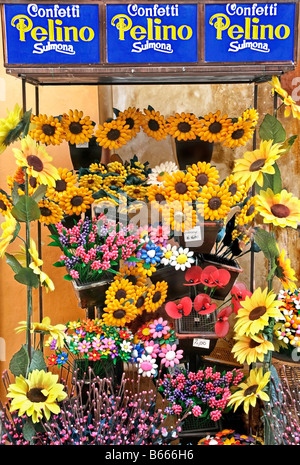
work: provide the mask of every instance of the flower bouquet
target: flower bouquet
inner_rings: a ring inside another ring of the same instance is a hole
[[[239,433],[234,430],[230,429],[225,429],[212,436],[209,435],[201,439],[198,443],[198,445],[264,445],[262,438],[250,435],[242,434]]]
[[[280,318],[276,318],[274,328],[273,343],[277,352],[279,357],[284,356],[289,360],[299,361],[300,333],[300,289],[293,289],[280,290],[277,297],[279,304],[278,308],[281,314]]]

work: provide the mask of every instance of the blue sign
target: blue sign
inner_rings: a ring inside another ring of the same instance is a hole
[[[53,64],[78,63],[99,63],[100,59],[99,42],[99,20],[98,5],[32,4],[5,4],[5,22],[7,49],[7,64],[42,64],[49,63]]]
[[[112,4],[106,6],[107,22],[107,63],[185,63],[198,61],[197,44],[197,4],[136,4]]]
[[[295,3],[228,3],[226,4],[209,4],[205,6],[205,62],[233,62],[294,61],[294,38],[295,16]]]

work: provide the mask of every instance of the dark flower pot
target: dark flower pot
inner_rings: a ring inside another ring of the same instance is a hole
[[[73,279],[72,282],[76,295],[79,301],[79,305],[84,309],[95,306],[100,308],[104,306],[106,295],[105,293],[111,283],[113,278],[110,279],[92,283],[80,284]]]
[[[152,275],[151,278],[152,283],[155,284],[160,281],[166,281],[168,285],[168,288],[166,301],[179,299],[185,296],[189,296],[189,287],[184,285],[185,281],[185,271],[177,270],[171,265],[167,265],[157,269]]]
[[[74,169],[78,171],[81,167],[84,168],[88,168],[92,163],[101,162],[102,148],[96,141],[96,137],[94,136],[89,140],[87,147],[76,147],[76,144],[70,144],[69,142],[69,147],[72,164]]]
[[[179,168],[184,171],[188,165],[197,164],[197,162],[205,162],[209,163],[211,161],[213,152],[213,145],[215,144],[206,141],[202,141],[198,136],[193,140],[183,141],[175,139],[176,151]]]
[[[185,235],[183,234],[177,238],[179,243],[182,247],[187,247],[191,250],[198,253],[210,253],[212,249],[216,242],[217,236],[222,227],[223,224],[215,222],[206,221],[200,224],[200,227],[203,232],[204,237],[197,241],[192,240],[190,241],[185,239]]]

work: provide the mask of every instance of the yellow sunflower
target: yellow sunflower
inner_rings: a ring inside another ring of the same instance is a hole
[[[64,385],[57,383],[58,379],[58,376],[51,373],[36,369],[29,373],[28,378],[25,378],[21,375],[16,377],[15,384],[10,384],[8,387],[8,392],[7,397],[11,399],[10,412],[18,411],[18,414],[21,418],[25,413],[28,417],[32,417],[33,423],[38,423],[41,418],[42,420],[43,414],[49,421],[51,414],[60,414],[60,407],[58,403],[66,398],[67,394],[64,390]]]
[[[283,249],[280,253],[279,255],[276,259],[277,268],[275,272],[275,274],[280,280],[282,284],[284,289],[288,290],[289,289],[292,291],[296,289],[297,287],[295,283],[297,279],[295,275],[295,270],[291,267],[290,260],[291,259],[285,258],[285,250]],[[279,253],[279,249],[277,245],[278,251]]]
[[[164,225],[168,225],[175,234],[182,233],[190,230],[196,226],[197,222],[197,215],[196,211],[190,203],[186,202],[174,201],[169,205],[162,209],[162,217]]]
[[[242,115],[243,120],[248,121],[249,121],[255,126],[256,126],[258,121],[259,115],[256,109],[254,108],[249,108],[245,110]]]
[[[119,270],[119,272],[123,279],[126,279],[135,286],[140,287],[144,287],[146,284],[147,280],[147,276],[146,276],[138,265],[129,267],[126,265],[122,265]],[[117,277],[116,275],[115,279],[119,279],[118,275]]]
[[[164,202],[166,202],[165,190],[163,186],[155,184],[154,184],[147,187],[147,197],[149,202],[156,202],[160,204]]]
[[[197,164],[193,164],[187,168],[187,170],[191,175],[195,177],[196,181],[199,185],[201,187],[205,186],[203,185],[212,186],[218,184],[219,180],[219,173],[217,169],[209,163],[205,162],[198,162]]]
[[[53,202],[48,200],[42,200],[38,202],[38,204],[41,213],[39,218],[39,222],[47,225],[51,224],[55,224],[59,222],[63,219],[64,215],[63,211],[60,207],[60,206]]]
[[[264,178],[263,174],[274,174],[275,172],[273,165],[280,156],[284,149],[280,149],[281,144],[273,144],[273,140],[265,141],[266,140],[260,142],[260,148],[251,152],[252,151],[247,151],[242,158],[235,161],[235,165],[233,171],[234,179],[242,184],[245,184],[246,189],[249,189],[256,181],[261,188],[263,185]]]
[[[59,171],[51,164],[52,158],[46,152],[44,147],[39,145],[28,135],[21,140],[21,150],[13,148],[13,150],[16,160],[18,166],[26,168],[27,174],[36,178],[39,183],[53,187],[55,186],[55,182],[59,179]]]
[[[135,290],[135,297],[134,304],[137,309],[137,314],[140,315],[142,314],[145,308],[145,303],[147,292],[147,287],[145,286],[137,286]]]
[[[116,161],[114,161],[107,164],[107,172],[111,173],[115,173],[125,179],[127,176],[127,170],[124,165],[120,162]]]
[[[160,307],[163,305],[167,297],[168,286],[167,282],[163,281],[161,281],[154,284],[153,284],[149,287],[147,291],[147,295],[145,299],[144,307],[146,312],[151,313],[149,312],[154,312]]]
[[[46,145],[60,145],[65,138],[64,130],[61,123],[58,118],[44,114],[40,114],[38,115],[32,115],[31,122],[33,126],[33,129],[29,131],[29,135],[36,141]]]
[[[261,400],[266,402],[270,400],[268,394],[263,390],[269,382],[271,373],[270,371],[264,374],[262,367],[250,370],[249,376],[246,381],[239,384],[238,387],[239,389],[231,395],[227,406],[234,406],[234,412],[242,404],[244,404],[243,407],[246,414],[248,414],[250,405],[253,407],[255,407],[257,399],[261,399]]]
[[[257,205],[257,196],[254,196],[249,198],[246,203],[242,208],[240,212],[236,215],[235,225],[243,226],[249,224],[254,218],[258,212],[256,207]]]
[[[98,127],[95,132],[96,140],[99,144],[99,145],[109,149],[118,149],[127,143],[132,137],[128,125],[125,124],[125,121],[117,120],[113,120],[106,122],[102,125],[98,125]]]
[[[150,137],[154,138],[155,140],[159,141],[166,138],[167,134],[166,129],[166,122],[164,116],[160,114],[160,112],[153,109],[144,109],[144,112],[142,122],[142,128],[145,133]]]
[[[123,191],[130,197],[141,201],[145,200],[147,195],[147,191],[148,187],[144,185],[126,185],[123,187]]]
[[[208,220],[212,221],[224,219],[230,211],[231,205],[231,195],[227,188],[223,186],[215,185],[217,186],[210,187],[204,186],[201,191],[199,195],[197,209],[198,213],[204,215],[204,220]]]
[[[94,200],[92,196],[92,191],[84,187],[74,187],[66,190],[62,196],[59,201],[59,205],[62,209],[65,214],[70,215],[79,215],[86,212],[90,207]]]
[[[269,188],[265,191],[260,191],[260,194],[256,196],[258,201],[257,206],[258,212],[262,215],[264,223],[272,223],[276,226],[297,228],[297,225],[300,220],[300,200],[291,193],[284,189],[279,194],[274,194],[272,190]]]
[[[296,105],[295,101],[292,98],[281,86],[279,79],[277,76],[273,76],[271,81],[269,82],[273,87],[272,91],[278,93],[278,94],[282,99],[286,107],[285,108],[284,115],[285,117],[289,117],[292,112],[293,117],[299,119],[300,119],[300,106]]]
[[[227,176],[222,184],[230,193],[231,197],[231,206],[233,206],[240,202],[245,196],[247,192],[245,185],[238,181],[234,181],[234,177],[231,173],[231,175]]]
[[[78,183],[79,187],[85,187],[95,192],[99,191],[101,189],[103,182],[103,177],[98,175],[99,174],[85,174],[87,175],[82,175],[79,179]]]
[[[261,334],[246,336],[240,336],[236,338],[237,342],[232,347],[231,351],[236,359],[240,364],[244,364],[245,361],[249,365],[258,361],[263,362],[265,355],[270,351],[274,351],[274,345],[269,341]]]
[[[168,134],[179,141],[182,140],[184,141],[196,139],[199,128],[199,120],[194,114],[182,112],[169,117],[166,122],[167,124],[167,130]]]
[[[117,277],[110,285],[106,292],[106,297],[105,304],[108,306],[111,301],[117,300],[121,303],[125,302],[125,301],[130,299],[134,299],[135,293],[135,289],[133,284],[127,279]]]
[[[64,348],[64,342],[67,338],[66,331],[67,327],[65,325],[61,324],[56,325],[52,325],[49,317],[44,317],[41,322],[32,322],[30,330],[32,332],[42,332],[48,334],[50,334],[52,338],[56,339],[56,348]],[[17,334],[23,331],[27,330],[27,321],[21,321],[18,326],[15,330]]]
[[[12,202],[9,199],[5,192],[2,192],[0,189],[0,213],[5,216],[6,215],[11,212],[11,210],[13,206]]]
[[[74,111],[70,109],[68,114],[64,113],[62,119],[62,125],[64,129],[65,133],[65,137],[67,141],[71,144],[81,144],[90,140],[93,135],[94,129],[94,125],[92,121],[89,116],[84,116],[82,111],[74,110]]]
[[[130,303],[129,301],[122,303],[117,299],[109,302],[107,306],[103,308],[103,313],[102,315],[103,323],[112,326],[123,327],[135,319],[138,313],[136,308],[134,304]]]
[[[242,335],[255,335],[266,327],[269,323],[270,318],[280,318],[281,315],[279,309],[280,302],[276,300],[276,294],[271,291],[269,293],[267,287],[262,291],[260,287],[253,292],[252,296],[246,296],[245,300],[241,302],[241,307],[239,310],[234,328],[238,336]]]
[[[59,179],[55,183],[54,187],[48,187],[46,194],[46,197],[55,202],[59,202],[59,201],[62,196],[66,191],[74,186],[77,182],[77,176],[71,171],[66,168],[62,168],[58,168]]]
[[[0,121],[0,154],[4,152],[5,151],[7,147],[6,140],[9,133],[19,124],[21,120],[23,115],[23,111],[18,104],[16,104],[13,111],[9,112],[7,109],[7,117],[5,118],[1,118]]]
[[[118,119],[125,122],[125,123],[128,127],[130,132],[131,132],[131,137],[135,137],[140,131],[143,119],[143,115],[140,110],[135,108],[136,107],[130,107],[123,111],[124,112],[119,112],[117,118]]]
[[[5,217],[5,221],[1,223],[2,234],[0,238],[0,256],[2,259],[8,246],[11,241],[13,240],[15,231],[17,226],[17,222],[15,218],[13,217],[11,213],[7,213]]]
[[[188,172],[186,173],[183,171],[178,171],[167,175],[163,184],[163,185],[167,199],[171,202],[175,200],[184,201],[188,202],[196,199],[199,193],[199,185],[194,176]]]
[[[255,129],[251,121],[245,121],[241,116],[237,121],[233,122],[233,119],[227,131],[227,135],[222,145],[232,148],[240,147],[245,145],[248,140],[252,137]]]
[[[218,142],[223,142],[227,135],[227,131],[231,121],[227,114],[221,115],[220,109],[215,113],[210,113],[202,118],[199,118],[199,128],[197,134],[201,140],[211,142],[209,143]]]
[[[106,165],[105,165],[101,163],[92,163],[89,167],[89,171],[92,173],[97,173],[99,172],[104,174],[107,173],[107,169]]]
[[[103,186],[102,184],[103,189],[107,190],[107,188],[113,187],[118,188],[122,188],[125,182],[125,177],[111,174],[111,175],[103,177]]]

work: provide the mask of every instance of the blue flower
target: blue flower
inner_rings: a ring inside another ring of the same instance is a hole
[[[154,265],[158,264],[161,260],[163,253],[161,247],[150,241],[149,242],[145,244],[145,246],[141,249],[141,253],[140,258],[145,261],[146,264],[150,264]]]
[[[64,365],[68,360],[68,356],[67,352],[63,351],[57,356],[57,364],[60,365]]]

